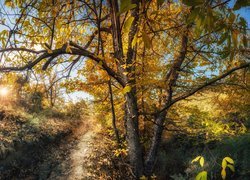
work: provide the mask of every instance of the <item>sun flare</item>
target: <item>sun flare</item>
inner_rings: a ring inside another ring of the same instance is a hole
[[[0,90],[0,96],[4,97],[5,96],[9,93],[9,89],[6,87],[1,87]]]

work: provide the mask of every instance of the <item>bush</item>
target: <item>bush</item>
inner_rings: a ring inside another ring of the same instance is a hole
[[[82,101],[75,103],[70,103],[67,105],[65,110],[64,111],[66,116],[72,119],[81,119],[83,117],[88,115],[87,106],[86,102],[83,99]]]
[[[43,93],[39,92],[33,92],[30,94],[29,101],[29,105],[30,103],[29,110],[31,112],[36,112],[36,113],[41,111],[43,108],[42,104],[43,98]]]
[[[245,180],[249,179],[250,175],[249,169],[250,169],[249,155],[250,153],[250,132],[245,134],[233,137],[229,137],[219,140],[201,143],[196,144],[197,139],[193,139],[188,136],[184,137],[173,138],[163,143],[161,150],[158,155],[158,160],[156,164],[155,171],[156,174],[159,179],[170,178],[170,177],[175,179],[182,178],[190,179],[195,178],[196,175],[203,170],[207,170],[209,179],[221,179],[221,163],[224,157],[230,157],[234,160],[235,164],[235,173],[233,173],[229,170],[226,170],[227,174],[227,179],[238,179]],[[204,168],[199,167],[191,164],[192,158],[197,156],[202,155],[205,159]]]

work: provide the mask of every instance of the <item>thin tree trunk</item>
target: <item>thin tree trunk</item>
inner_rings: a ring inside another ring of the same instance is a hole
[[[111,110],[112,112],[112,124],[116,139],[118,147],[120,147],[120,138],[118,129],[116,125],[116,118],[114,104],[113,97],[113,93],[112,89],[111,80],[109,80],[108,83],[110,95]]]
[[[141,87],[141,108],[143,113],[145,112],[145,108],[144,97],[144,92],[145,88],[143,84]],[[146,49],[144,44],[143,48],[142,59],[142,63],[141,61],[142,65],[142,76],[146,75],[145,74],[145,64],[144,57],[145,59]],[[146,134],[146,121],[144,116],[142,116],[143,129],[142,136],[145,136]]]
[[[108,85],[110,96],[111,109],[112,115],[112,124],[116,139],[118,147],[120,147],[120,138],[118,129],[116,125],[116,118],[114,104],[113,97],[113,93],[112,89],[111,78],[108,82]],[[101,47],[101,53],[103,58],[105,54],[104,53],[103,41],[102,40],[101,33],[100,28],[101,30],[101,23],[100,18],[101,20],[102,6],[102,2],[101,0],[100,5],[98,19],[98,53],[99,55],[99,50]]]
[[[54,106],[53,99],[53,87],[51,87],[50,92],[50,106],[53,107]]]

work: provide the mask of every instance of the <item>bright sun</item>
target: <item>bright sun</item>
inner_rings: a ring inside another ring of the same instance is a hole
[[[7,87],[1,87],[0,90],[0,96],[6,96],[7,95],[9,91]]]

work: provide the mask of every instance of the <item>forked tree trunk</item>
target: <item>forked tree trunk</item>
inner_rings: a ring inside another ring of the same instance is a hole
[[[157,154],[161,141],[162,134],[164,129],[164,121],[167,113],[166,111],[162,111],[156,118],[156,123],[154,127],[154,132],[153,136],[152,143],[145,161],[145,175],[150,176],[153,172],[154,165],[156,160]]]
[[[157,155],[158,150],[161,142],[161,139],[164,128],[164,121],[167,114],[167,110],[163,111],[157,115],[156,120],[156,124],[154,128],[154,133],[151,146],[145,162],[145,173],[148,177],[152,174],[155,161],[156,161]],[[179,71],[181,70],[181,66],[185,58],[187,52],[188,36],[188,28],[185,33],[182,35],[181,40],[181,47],[179,55],[174,61],[170,70],[166,77],[167,85],[168,97],[166,100],[165,106],[166,106],[172,101],[173,87],[176,83],[179,75]]]

